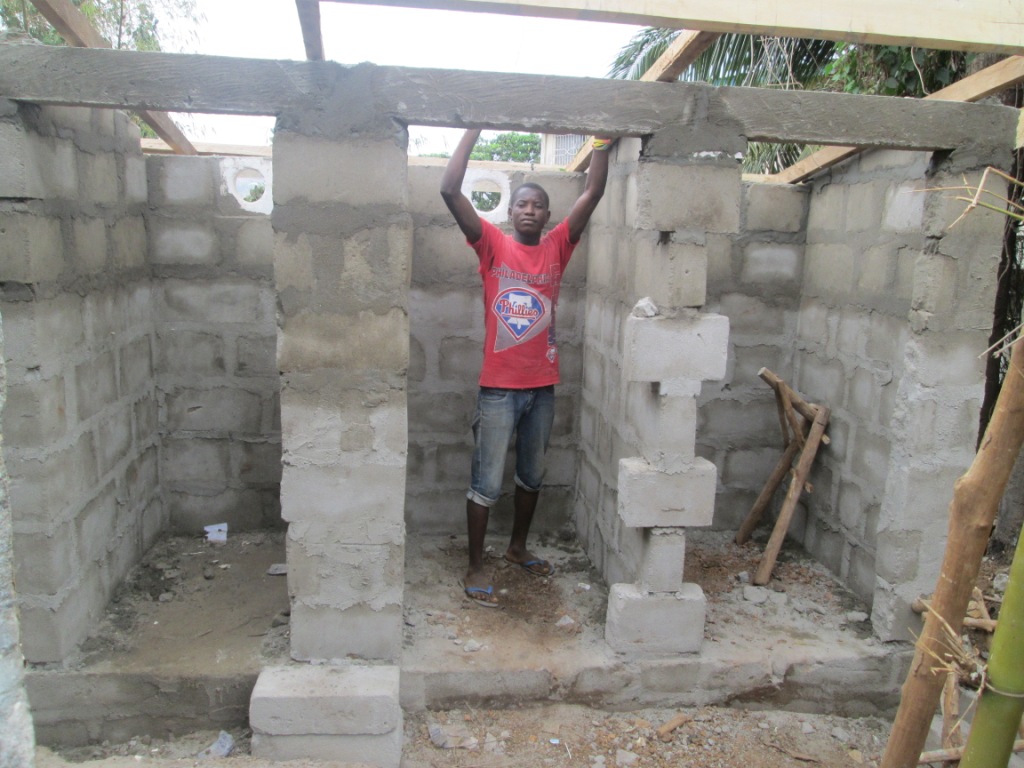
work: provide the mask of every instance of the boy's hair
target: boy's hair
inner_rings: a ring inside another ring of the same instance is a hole
[[[531,182],[526,182],[516,187],[513,191],[510,198],[510,206],[515,202],[520,192],[526,189],[530,189],[538,191],[543,195],[545,206],[550,209],[550,201],[549,196],[545,189],[538,184]]]

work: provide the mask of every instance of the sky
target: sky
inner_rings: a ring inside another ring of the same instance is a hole
[[[367,62],[386,65],[588,77],[605,77],[613,59],[639,28],[625,25],[477,13],[425,10],[321,2],[321,27],[326,59],[344,64]],[[259,58],[305,60],[305,52],[294,0],[200,0],[201,21],[197,40],[182,44],[181,50],[213,55]],[[269,143],[274,118],[213,116],[177,117],[185,133],[194,141],[264,145]],[[417,153],[451,150],[461,132],[441,129],[410,128],[410,152]]]

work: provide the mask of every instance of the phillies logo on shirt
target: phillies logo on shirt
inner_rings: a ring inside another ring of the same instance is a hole
[[[537,294],[530,290],[522,287],[504,289],[496,296],[493,306],[494,312],[508,331],[518,341],[522,340],[546,315],[545,304]]]

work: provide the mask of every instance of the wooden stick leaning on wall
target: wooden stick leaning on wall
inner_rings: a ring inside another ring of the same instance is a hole
[[[779,377],[765,367],[758,374],[775,392],[785,447],[784,452],[736,535],[735,542],[741,545],[748,540],[779,486],[792,469],[794,475],[784,503],[754,579],[755,584],[764,585],[769,579],[801,492],[805,487],[808,476],[819,446],[830,441],[825,433],[830,413],[828,408],[808,403]],[[800,455],[796,468],[792,468],[792,461]],[[800,423],[797,413],[804,418],[804,424]]]

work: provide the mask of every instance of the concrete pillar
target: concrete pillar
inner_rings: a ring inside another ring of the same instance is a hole
[[[281,387],[282,470],[281,489],[282,518],[288,523],[287,552],[291,606],[291,654],[294,660],[320,663],[263,671],[251,703],[255,753],[276,759],[338,759],[397,768],[401,755],[402,723],[398,700],[398,659],[401,651],[404,578],[404,504],[407,452],[407,375],[409,360],[408,298],[412,249],[412,220],[408,211],[406,137],[389,125],[351,124],[361,116],[308,113],[280,119],[274,143],[274,267],[279,310],[277,356]],[[370,668],[350,667],[352,658],[384,661]]]
[[[0,742],[0,765],[15,768],[27,767],[33,765],[34,733],[23,683],[23,658],[21,649],[16,597],[13,584],[14,566],[12,545],[13,541],[11,510],[7,490],[9,481],[1,449],[0,452],[0,733],[4,734]],[[0,412],[4,406],[7,391],[2,322],[0,322]],[[3,444],[3,435],[0,431],[0,448]]]
[[[638,454],[618,460],[617,514],[623,526],[643,530],[636,582],[611,585],[606,625],[606,641],[616,651],[670,653],[699,651],[703,638],[706,601],[699,585],[682,583],[686,527],[712,524],[718,473],[715,465],[695,455],[696,403],[701,381],[724,378],[728,356],[729,318],[695,310],[706,294],[707,268],[681,253],[672,250],[648,266],[666,283],[686,283],[686,289],[658,288],[657,296],[679,303],[660,306],[650,297],[640,299],[622,328],[623,432]],[[709,235],[734,235],[740,227],[741,175],[733,155],[743,140],[727,131],[714,137],[690,125],[686,131],[662,133],[648,141],[627,196],[627,217],[644,243],[644,230],[662,246],[706,242]],[[644,284],[658,284],[652,273]],[[707,151],[709,141],[716,150]]]

